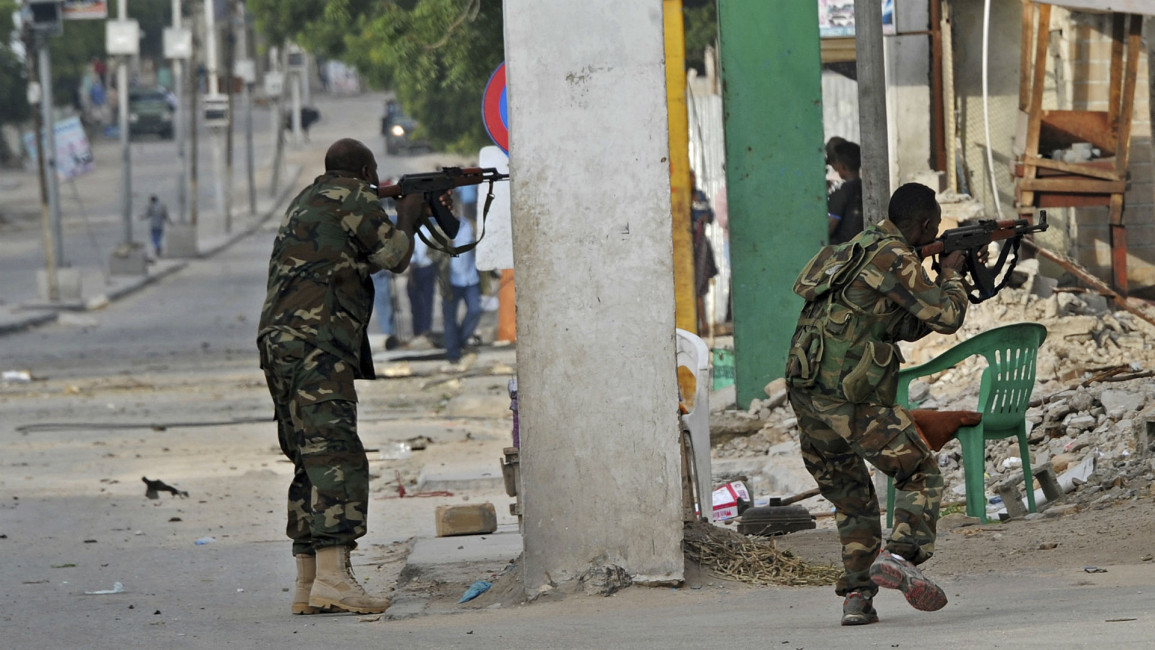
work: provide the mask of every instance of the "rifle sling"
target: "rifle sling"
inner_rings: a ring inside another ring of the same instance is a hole
[[[968,292],[968,299],[973,304],[978,304],[994,296],[1006,286],[1017,263],[1019,246],[1021,241],[1021,235],[1017,235],[1002,246],[997,263],[993,270],[987,268],[978,261],[976,251],[972,249],[967,250],[967,257],[971,275],[977,286],[978,296]],[[1014,255],[1000,282],[995,286],[994,280],[1003,268],[1013,248]]]
[[[485,235],[485,224],[490,207],[494,198],[493,189],[494,180],[491,179],[483,208],[481,221],[478,235],[475,240],[460,247],[455,247],[433,224],[428,217],[423,216],[415,232],[427,246],[446,253],[454,257],[458,256],[475,248]],[[420,225],[426,225],[432,238],[438,243],[436,245],[426,237]]]

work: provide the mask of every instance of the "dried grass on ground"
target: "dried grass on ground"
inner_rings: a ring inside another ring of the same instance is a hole
[[[810,564],[788,552],[779,550],[772,539],[751,537],[701,521],[686,525],[683,546],[687,558],[723,578],[730,579],[753,585],[814,586],[833,585],[842,574],[841,568],[826,565]]]

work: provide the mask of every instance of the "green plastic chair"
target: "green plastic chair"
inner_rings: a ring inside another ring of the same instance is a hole
[[[977,410],[983,415],[980,425],[959,428],[958,435],[962,448],[966,491],[966,514],[986,523],[985,490],[985,441],[1017,436],[1030,513],[1036,510],[1025,415],[1035,382],[1037,350],[1047,336],[1047,329],[1041,324],[1026,322],[991,329],[958,344],[927,363],[900,370],[898,377],[897,402],[907,408],[918,408],[909,401],[909,384],[915,379],[951,368],[971,356],[982,355],[989,363],[982,375]],[[888,479],[887,500],[887,526],[892,528],[895,500],[894,479]]]

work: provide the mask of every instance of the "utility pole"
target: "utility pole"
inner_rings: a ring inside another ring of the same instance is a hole
[[[234,101],[236,51],[235,21],[237,6],[237,0],[229,0],[227,5],[226,26],[226,47],[225,51],[227,76],[226,89],[228,112],[230,118],[225,130],[226,149],[225,160],[225,202],[224,215],[225,233],[231,233],[232,227],[233,162],[234,142],[231,116],[235,114]]]
[[[272,47],[269,53],[270,66],[272,70],[265,75],[265,87],[266,95],[273,98],[273,109],[271,117],[271,122],[274,152],[270,190],[270,196],[276,197],[280,180],[284,149],[283,106],[284,76],[284,48]]]
[[[56,158],[54,107],[52,88],[50,54],[46,35],[42,35],[38,40],[38,56],[41,92],[41,116],[43,127],[43,146],[40,151],[42,172],[46,181],[48,204],[51,216],[55,259],[59,265],[64,263],[62,236],[62,224],[60,207]]]
[[[122,198],[121,202],[124,231],[123,243],[127,246],[131,246],[133,240],[132,225],[132,196],[129,112],[129,103],[130,95],[128,73],[128,57],[138,52],[138,38],[131,42],[127,42],[131,37],[130,32],[135,31],[138,37],[139,32],[130,28],[127,16],[127,8],[128,0],[118,0],[118,21],[125,32],[124,48],[119,52],[117,76],[118,82],[118,106],[122,167]],[[109,54],[114,53],[110,47]],[[136,26],[135,21],[132,26]]]
[[[172,0],[172,25],[170,29],[166,29],[164,35],[164,44],[165,56],[171,60],[173,65],[173,83],[177,97],[177,104],[175,112],[177,154],[181,167],[181,174],[177,184],[178,206],[178,221],[184,224],[187,220],[187,208],[188,160],[186,154],[186,140],[187,136],[185,124],[186,117],[184,80],[185,64],[191,54],[191,32],[182,27],[182,15],[181,0]]]
[[[37,148],[39,157],[38,176],[40,190],[43,240],[45,255],[45,298],[53,302],[59,300],[59,287],[57,275],[57,258],[55,249],[52,217],[46,171],[45,144],[46,139],[43,114],[43,99],[40,82],[30,82],[28,86],[28,103],[40,109],[34,112],[34,130],[37,140]],[[27,76],[30,80],[36,78],[36,67],[31,54],[46,46],[39,34],[26,24],[24,36],[25,40]]]
[[[251,215],[256,215],[257,211],[253,136],[252,101],[252,86],[255,81],[255,64],[254,59],[250,57],[248,50],[247,27],[247,12],[244,2],[239,2],[239,9],[240,27],[239,46],[241,58],[237,65],[237,76],[243,81],[242,94],[245,116],[245,124],[246,165],[249,202],[249,210]]]
[[[198,191],[199,179],[198,170],[199,152],[198,139],[199,73],[198,40],[194,34],[192,40],[192,47],[189,68],[188,83],[191,90],[190,104],[192,108],[188,121],[190,146],[189,177],[189,214],[190,224],[195,231],[198,221]],[[194,4],[193,16],[196,9]]]
[[[855,36],[857,56],[859,114],[861,141],[861,175],[863,190],[864,224],[869,225],[883,221],[890,196],[890,176],[886,100],[885,70],[882,33],[881,3],[876,0],[855,0]]]
[[[226,220],[226,231],[228,219],[224,188],[226,180],[222,178],[223,162],[222,158],[221,127],[228,128],[229,117],[228,99],[220,94],[216,47],[215,6],[211,0],[205,0],[206,41],[205,45],[209,87],[205,99],[205,125],[211,129],[212,139],[216,196],[218,210]]]
[[[302,123],[301,119],[303,71],[305,66],[305,56],[303,50],[294,44],[288,44],[288,63],[287,67],[290,77],[291,105],[291,119],[294,141],[294,146],[299,148],[302,144]]]

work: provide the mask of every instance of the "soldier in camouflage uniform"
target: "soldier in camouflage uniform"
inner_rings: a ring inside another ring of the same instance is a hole
[[[287,210],[274,243],[258,335],[260,359],[274,403],[280,447],[294,463],[294,476],[288,491],[288,533],[299,570],[291,612],[310,615],[321,609],[368,613],[384,612],[390,600],[367,596],[349,568],[349,552],[366,532],[369,475],[367,456],[356,431],[356,395],[353,380],[375,378],[366,330],[371,315],[374,293],[371,274],[382,269],[403,272],[412,254],[415,224],[427,208],[419,194],[397,200],[398,221],[395,227],[379,204],[377,168],[372,152],[357,140],[343,139],[330,146],[325,159],[325,172],[295,198]]]
[[[902,358],[896,341],[915,341],[932,332],[952,333],[962,325],[968,302],[961,272],[965,263],[962,251],[943,257],[937,280],[930,281],[914,248],[934,241],[941,221],[941,210],[931,189],[914,183],[901,186],[890,199],[887,220],[868,228],[847,243],[822,248],[799,277],[793,290],[806,300],[791,345],[785,376],[789,386],[789,399],[800,424],[800,446],[805,465],[835,509],[845,572],[836,585],[836,593],[844,598],[843,625],[872,623],[879,620],[871,602],[879,586],[900,589],[915,608],[931,611],[946,604],[945,594],[915,567],[933,554],[943,481],[934,457],[917,431],[908,412],[896,404],[897,374]],[[882,553],[880,509],[865,461],[893,478],[903,495],[895,514],[895,525]]]

